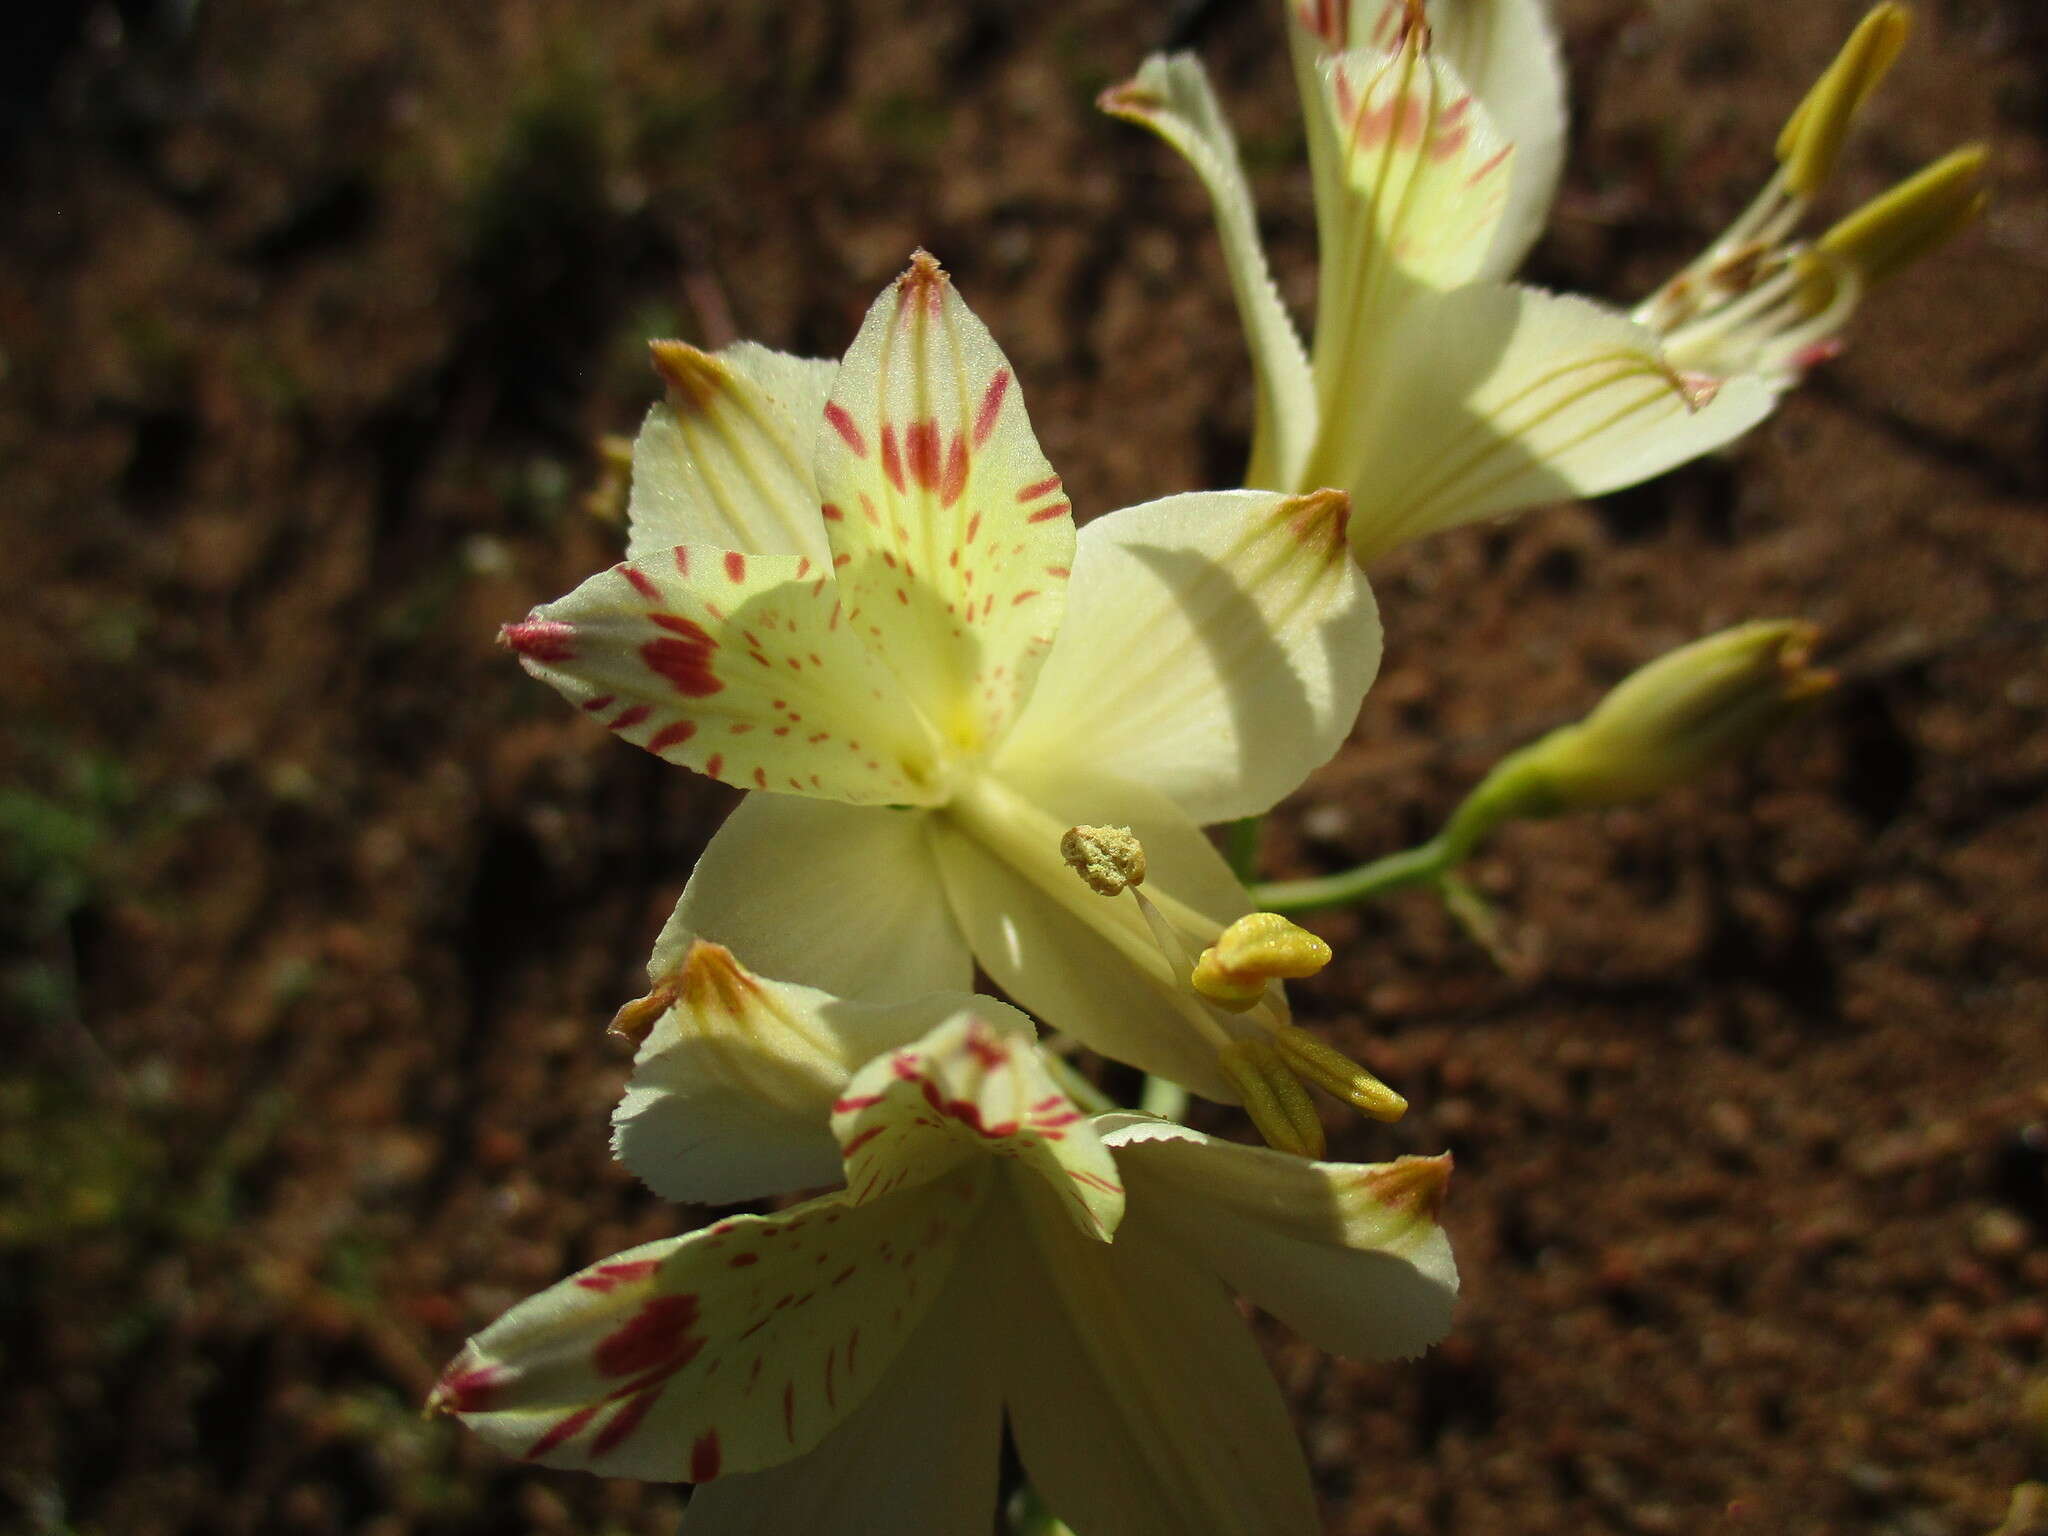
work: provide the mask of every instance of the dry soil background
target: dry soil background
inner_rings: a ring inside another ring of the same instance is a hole
[[[1045,445],[1084,515],[1238,473],[1251,391],[1204,204],[1181,165],[1089,104],[1179,24],[1203,47],[1245,137],[1282,283],[1299,304],[1312,291],[1312,227],[1277,5],[799,3],[131,3],[45,10],[8,67],[1,271],[0,925],[10,1024],[0,1080],[0,1525],[43,1533],[670,1531],[671,1492],[512,1467],[416,1412],[440,1361],[509,1301],[593,1258],[699,1218],[658,1204],[606,1160],[604,1124],[625,1064],[601,1029],[730,794],[606,739],[493,648],[494,627],[612,558],[618,533],[582,510],[599,433],[629,428],[653,392],[640,343],[652,333],[833,354],[914,245],[930,245],[1010,350]],[[1984,1532],[2048,1451],[2048,895],[2048,525],[2047,30],[2035,0],[1936,0],[1844,164],[1837,211],[1965,137],[1993,143],[1999,201],[1984,227],[1870,306],[1841,358],[1733,455],[1604,502],[1438,539],[1378,569],[1389,661],[1349,748],[1270,824],[1271,873],[1326,870],[1424,836],[1488,762],[1669,644],[1747,616],[1809,615],[1847,679],[1833,705],[1750,764],[1645,808],[1512,830],[1477,867],[1528,962],[1500,973],[1421,895],[1322,922],[1342,956],[1299,1005],[1415,1101],[1395,1130],[1331,1121],[1339,1155],[1455,1150],[1450,1221],[1467,1280],[1456,1336],[1420,1365],[1354,1367],[1267,1331],[1336,1533]],[[1570,177],[1534,277],[1620,298],[1641,293],[1739,208],[1763,173],[1777,124],[1856,16],[1852,0],[1565,0],[1576,109]]]

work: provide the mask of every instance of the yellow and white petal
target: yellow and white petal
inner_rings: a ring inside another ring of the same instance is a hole
[[[1543,227],[1561,170],[1566,126],[1564,74],[1555,32],[1543,0],[1430,0],[1425,9],[1430,49],[1469,86],[1502,138],[1515,146],[1505,206],[1479,275],[1501,277],[1513,270]],[[1360,49],[1387,51],[1396,47],[1413,15],[1413,0],[1288,0],[1291,39],[1305,99],[1314,95],[1317,66],[1329,56]],[[1325,153],[1333,160],[1334,135],[1324,123]],[[1318,112],[1310,101],[1312,135]],[[1326,195],[1319,179],[1318,200]]]
[[[1318,441],[1308,458],[1300,488],[1353,484],[1345,472],[1354,461],[1345,438],[1353,415],[1405,377],[1407,358],[1389,346],[1390,335],[1424,297],[1471,281],[1482,271],[1506,205],[1514,148],[1495,130],[1484,108],[1448,64],[1424,46],[1425,30],[1410,28],[1391,51],[1358,50],[1326,59],[1318,66],[1318,95],[1308,104],[1311,118],[1321,117],[1332,160],[1337,202],[1324,220],[1312,362],[1320,408]]]
[[[834,1107],[832,1127],[842,1149],[849,1198],[856,1203],[885,1199],[945,1174],[962,1163],[1001,1157],[1040,1177],[1082,1233],[1108,1242],[1122,1216],[1123,1194],[1112,1159],[1081,1112],[1045,1069],[1029,1019],[992,999],[980,998],[925,1036],[879,1057],[856,1074]]]
[[[1357,255],[1395,266],[1413,280],[1442,290],[1479,277],[1506,206],[1514,147],[1458,71],[1416,31],[1386,50],[1362,49],[1332,56],[1320,68],[1326,102],[1336,131],[1339,160],[1363,218]],[[1369,267],[1349,273],[1349,280],[1367,285],[1378,275]]]
[[[665,935],[649,968],[654,990],[634,1009],[661,1008],[642,1040],[623,1099],[614,1114],[614,1152],[664,1199],[710,1204],[730,1203],[840,1182],[842,1159],[831,1129],[832,1109],[855,1069],[884,1051],[914,1040],[979,1001],[963,993],[941,993],[885,1005],[848,1001],[817,989],[759,976],[747,969],[724,946],[678,933]]]
[[[970,753],[999,738],[1027,693],[1059,623],[1074,539],[1070,508],[1058,478],[1037,445],[1009,362],[931,256],[919,251],[908,271],[876,301],[839,369],[818,440],[817,477],[848,624],[882,657],[942,741]]]
[[[472,1339],[439,1384],[428,1406],[458,1415],[488,1443],[529,1461],[652,1480],[696,1482],[776,1465],[808,1452],[864,1399],[944,1289],[962,1240],[992,1182],[993,1168],[976,1165],[861,1209],[830,1195],[772,1216],[737,1216],[697,1232],[628,1250],[526,1300]]]
[[[1436,50],[1472,89],[1502,137],[1514,145],[1506,203],[1479,276],[1501,278],[1513,272],[1544,229],[1563,166],[1567,126],[1565,76],[1556,33],[1544,0],[1436,0],[1427,8]]]
[[[1347,551],[1348,498],[1339,491],[1287,497],[1266,491],[1185,494],[1117,512],[1092,522],[1080,535],[1066,619],[1032,699],[997,759],[997,772],[1020,766],[1050,774],[1074,758],[1162,793],[1197,823],[1213,823],[1263,812],[1330,757],[1346,737],[1379,664],[1382,634],[1372,592]]]
[[[501,633],[531,674],[549,683],[612,731],[668,760],[734,785],[867,804],[921,803],[938,797],[928,733],[902,702],[890,675],[856,638],[829,570],[802,556],[767,556],[685,545],[601,572]]]
[[[1016,1253],[1004,1268],[1013,1277],[1001,1302],[1003,1325],[992,1332],[1013,1432],[1027,1476],[1053,1510],[1077,1532],[1122,1536],[1179,1536],[1211,1532],[1242,1536],[1312,1536],[1320,1527],[1305,1465],[1278,1388],[1222,1284],[1149,1236],[1121,1233],[1112,1245],[1091,1244],[1030,1188],[1024,1190],[1029,1222],[988,1223]]]
[[[1250,348],[1258,392],[1252,453],[1245,483],[1257,487],[1290,487],[1297,483],[1315,435],[1317,403],[1306,352],[1273,282],[1258,231],[1255,210],[1233,135],[1199,59],[1190,54],[1152,55],[1132,79],[1104,93],[1098,103],[1104,111],[1152,130],[1189,161],[1210,195],[1232,288]]]
[[[1412,308],[1389,343],[1389,355],[1414,360],[1398,390],[1385,389],[1347,418],[1355,500],[1351,529],[1354,549],[1362,561],[1426,533],[1529,506],[1630,485],[1728,443],[1769,414],[1779,390],[1755,375],[1720,379],[1681,373],[1664,358],[1655,335],[1626,317],[1580,298],[1503,285],[1475,284]]]
[[[1323,1349],[1358,1359],[1415,1356],[1448,1333],[1457,1289],[1456,1265],[1436,1216],[1450,1170],[1450,1157],[1404,1157],[1392,1163],[1367,1165],[1321,1162],[1214,1139],[1180,1125],[1137,1115],[1111,1115],[1097,1120],[1132,1193],[1131,1222],[1200,1261],[1241,1293]]]
[[[652,345],[654,365],[666,384],[666,396],[649,410],[634,446],[627,554],[630,560],[659,554],[679,545],[704,545],[762,555],[807,556],[819,570],[829,567],[830,553],[818,507],[813,464],[816,436],[837,363],[779,353],[746,341],[710,354],[680,342],[659,341]]]
[[[985,1359],[979,1333],[988,1320],[990,1277],[970,1235],[943,1297],[936,1303],[866,1400],[809,1454],[772,1469],[721,1478],[694,1491],[680,1530],[685,1536],[987,1536],[994,1510],[1002,1423],[1000,1380]]]
[[[750,795],[729,815],[701,856],[654,951],[678,958],[693,936],[724,944],[755,971],[851,999],[880,1002],[972,989],[973,959],[939,882],[925,813],[772,795]]]
[[[1251,905],[1223,859],[1185,813],[1158,794],[1069,761],[1055,774],[980,780],[932,821],[933,841],[948,900],[980,966],[1034,1017],[1100,1051],[1222,1102],[1236,1102],[1239,1095],[1185,1012],[1203,1008],[1183,967],[1168,963],[1136,903],[1127,897],[1106,898],[1089,889],[1059,855],[1062,833],[1076,824],[1130,826],[1147,851],[1146,897],[1198,950]]]

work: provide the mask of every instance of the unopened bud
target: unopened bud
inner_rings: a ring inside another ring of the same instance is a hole
[[[1329,963],[1333,955],[1326,941],[1277,913],[1257,912],[1237,919],[1219,935],[1214,945],[1204,950],[1192,972],[1191,982],[1196,991],[1218,1005],[1233,1012],[1245,1012],[1258,1004],[1269,981],[1302,978],[1316,974]]]
[[[1526,785],[1522,814],[1596,807],[1644,798],[1690,779],[1755,745],[1834,686],[1834,674],[1806,665],[1818,632],[1798,621],[1761,621],[1719,632],[1659,657],[1623,681],[1583,721],[1559,729],[1506,760],[1488,777]]]
[[[1066,863],[1098,894],[1114,897],[1131,887],[1143,884],[1147,870],[1143,846],[1128,827],[1074,826],[1063,835],[1059,850]]]

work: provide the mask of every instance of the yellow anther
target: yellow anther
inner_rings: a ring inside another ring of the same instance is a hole
[[[1871,201],[1835,225],[1817,242],[1816,252],[1853,266],[1866,285],[1881,281],[1962,231],[1981,214],[1989,198],[1982,184],[1987,152],[1983,145],[1969,145],[1955,151]]]
[[[1262,1036],[1237,1041],[1218,1050],[1219,1065],[1240,1093],[1245,1110],[1268,1145],[1277,1150],[1308,1158],[1322,1158],[1326,1145],[1322,1124],[1304,1087],[1290,1069],[1271,1040]]]
[[[1787,185],[1796,196],[1811,197],[1830,175],[1855,114],[1895,61],[1910,31],[1910,14],[1904,5],[1885,2],[1868,12],[1825,72],[1819,78],[1786,123],[1775,150],[1785,170]]]
[[[1269,980],[1298,979],[1316,974],[1330,962],[1333,954],[1325,941],[1276,913],[1251,913],[1235,921],[1220,934],[1212,947],[1204,950],[1190,977],[1195,990],[1216,1004],[1233,1012],[1245,1012],[1259,1004]]]
[[[1060,851],[1065,862],[1098,894],[1114,897],[1131,887],[1141,885],[1147,872],[1144,848],[1128,827],[1074,826],[1061,838]]]
[[[1406,1099],[1363,1067],[1302,1028],[1289,1024],[1275,1028],[1272,1039],[1277,1049],[1294,1073],[1355,1107],[1377,1121],[1392,1122],[1401,1118],[1408,1107]]]

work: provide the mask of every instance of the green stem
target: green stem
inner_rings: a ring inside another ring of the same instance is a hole
[[[1260,883],[1251,889],[1258,909],[1288,914],[1368,900],[1413,886],[1440,883],[1457,861],[1441,837],[1335,875],[1301,880]]]
[[[1464,799],[1435,837],[1420,845],[1331,876],[1305,880],[1262,883],[1252,887],[1253,900],[1262,909],[1287,914],[1367,900],[1417,885],[1443,886],[1455,871],[1504,820],[1555,814],[1559,807],[1529,747],[1504,757]]]

